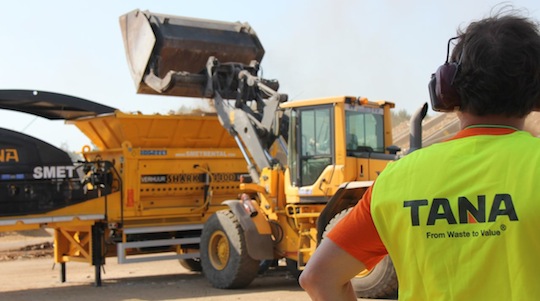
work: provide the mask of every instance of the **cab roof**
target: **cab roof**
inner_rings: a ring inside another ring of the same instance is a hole
[[[279,104],[281,108],[287,108],[302,107],[318,105],[340,103],[355,103],[367,106],[376,107],[380,107],[388,105],[393,109],[396,105],[392,102],[382,100],[374,101],[369,101],[366,97],[344,96],[336,96],[330,97],[311,99],[301,100],[295,100]]]

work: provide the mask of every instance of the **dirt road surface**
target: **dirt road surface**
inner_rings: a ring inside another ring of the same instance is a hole
[[[310,300],[306,293],[299,287],[295,279],[291,278],[286,270],[278,269],[255,279],[248,288],[236,290],[223,290],[213,288],[201,274],[188,271],[176,261],[166,261],[118,265],[115,258],[107,258],[101,287],[94,287],[94,267],[84,263],[73,262],[67,264],[67,282],[60,283],[60,265],[54,266],[47,243],[47,235],[21,236],[4,236],[0,238],[0,301],[58,301],[62,300],[93,301],[130,301],[179,300],[186,301],[197,300],[248,301],[261,300],[284,301],[306,301]],[[20,249],[21,245],[31,245],[38,242],[37,246],[45,243],[44,247]]]
[[[94,268],[84,263],[67,263],[67,283],[60,283],[59,266],[52,270],[52,259],[46,257],[40,259],[27,259],[1,262],[0,300],[20,301],[34,300],[47,301],[72,300],[84,301],[97,300],[105,301],[122,300],[136,301],[151,300],[222,300],[226,301],[239,300],[309,300],[306,294],[299,288],[294,279],[287,278],[284,273],[276,272],[275,274],[257,278],[248,288],[239,290],[222,290],[211,287],[202,275],[190,272],[181,267],[178,262],[166,261],[148,263],[117,265],[113,260],[109,260],[105,267],[106,272],[102,277],[102,287],[94,287]]]

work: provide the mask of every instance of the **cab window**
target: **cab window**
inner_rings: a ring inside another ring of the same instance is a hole
[[[308,186],[313,184],[321,174],[326,167],[334,163],[333,148],[333,120],[332,116],[333,110],[333,106],[323,106],[321,107],[310,107],[298,109],[299,129],[299,135],[296,136],[302,141],[299,141],[299,166],[298,166],[300,186]]]
[[[347,151],[354,151],[375,152],[384,153],[384,122],[382,110],[373,110],[359,108],[355,110],[346,110],[346,145]]]

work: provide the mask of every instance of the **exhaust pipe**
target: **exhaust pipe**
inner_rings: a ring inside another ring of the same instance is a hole
[[[422,148],[422,120],[426,117],[428,108],[428,103],[423,103],[425,104],[414,113],[410,120],[410,147],[407,154],[412,152],[418,149]]]

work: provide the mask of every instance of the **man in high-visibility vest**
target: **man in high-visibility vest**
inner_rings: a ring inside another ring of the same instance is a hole
[[[350,279],[365,268],[371,269],[389,253],[399,277],[399,300],[506,300],[540,300],[540,140],[523,130],[525,117],[532,111],[540,109],[540,33],[536,22],[512,12],[504,12],[472,23],[448,44],[457,43],[446,61],[433,76],[429,85],[432,107],[439,112],[457,111],[462,130],[452,139],[416,151],[388,165],[359,202],[327,236],[310,259],[300,278],[300,283],[313,300],[357,300]]]

